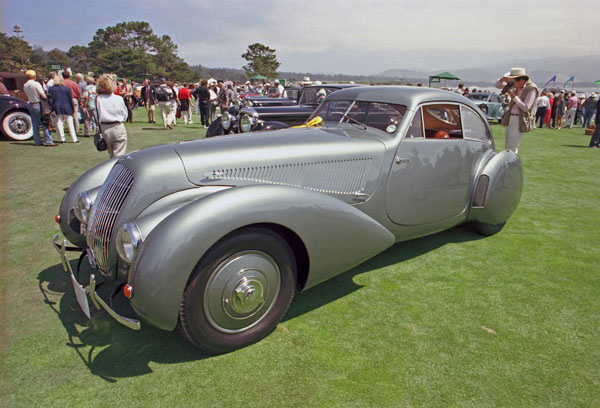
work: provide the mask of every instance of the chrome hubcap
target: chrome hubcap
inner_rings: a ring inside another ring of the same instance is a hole
[[[11,130],[15,133],[20,134],[25,134],[30,131],[30,126],[28,121],[25,118],[21,117],[16,117],[10,121],[9,126]]]
[[[257,324],[268,314],[279,294],[281,283],[280,271],[275,261],[267,254],[261,251],[254,250],[237,253],[226,260],[216,268],[209,279],[204,296],[204,308],[207,319],[214,328],[224,333],[238,333],[249,329]]]

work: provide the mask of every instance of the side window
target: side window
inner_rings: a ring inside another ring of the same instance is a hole
[[[461,117],[458,105],[452,104],[431,104],[422,107],[423,115],[423,122],[425,135],[426,139],[462,139]]]
[[[411,124],[406,134],[405,139],[420,139],[424,138],[423,130],[422,113],[421,108],[419,108],[412,119]]]
[[[464,133],[464,138],[467,139],[482,141],[488,141],[487,128],[479,116],[475,112],[468,108],[461,106],[461,114]]]
[[[490,101],[496,103],[500,103],[500,99],[499,96],[495,95],[493,95],[492,97],[491,95]]]

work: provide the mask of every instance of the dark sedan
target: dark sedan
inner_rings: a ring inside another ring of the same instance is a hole
[[[358,86],[353,84],[322,84],[303,88],[297,105],[285,106],[255,107],[244,107],[238,112],[228,112],[211,124],[205,136],[209,137],[231,133],[244,133],[263,130],[273,130],[286,128],[303,124],[307,120],[323,99],[328,95],[341,89]]]

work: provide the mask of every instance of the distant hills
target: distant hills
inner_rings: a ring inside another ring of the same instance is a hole
[[[307,72],[280,72],[279,77],[296,82],[307,76],[314,80],[320,80],[326,82],[345,82],[354,81],[358,83],[428,83],[428,76],[447,71],[457,76],[468,86],[492,86],[498,78],[513,67],[525,67],[535,83],[542,87],[552,76],[556,75],[555,87],[561,87],[571,76],[575,76],[575,87],[599,87],[592,82],[600,79],[600,55],[593,56],[573,57],[552,57],[528,60],[520,59],[490,64],[479,67],[469,67],[460,69],[444,68],[433,71],[423,71],[407,69],[391,69],[370,75],[330,74],[322,74]],[[203,77],[230,79],[242,82],[246,80],[246,74],[242,69],[222,68],[209,68],[198,65],[190,67]],[[447,86],[456,86],[459,81],[449,81]]]
[[[572,57],[553,57],[531,60],[516,60],[479,67],[459,69],[442,69],[428,72],[402,69],[392,69],[377,73],[372,76],[401,79],[411,82],[426,82],[429,76],[446,71],[450,72],[458,77],[467,84],[493,84],[498,78],[512,67],[525,67],[534,82],[541,86],[545,84],[552,76],[556,75],[556,86],[562,86],[571,76],[575,76],[575,84],[581,86],[593,86],[593,82],[600,79],[600,55]]]

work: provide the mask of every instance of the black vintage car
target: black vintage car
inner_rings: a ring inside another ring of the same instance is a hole
[[[321,85],[316,85],[303,88],[297,105],[285,106],[269,106],[261,107],[247,106],[240,109],[232,109],[217,119],[212,123],[207,131],[206,136],[209,137],[238,132],[244,133],[263,130],[273,130],[286,128],[303,124],[326,96],[338,90],[351,87],[358,86],[353,84],[325,84]]]
[[[299,102],[299,97],[303,88],[301,87],[289,87],[285,89],[284,97],[280,98],[260,95],[258,96],[248,96],[243,100],[247,106],[261,107],[262,106],[286,106],[297,105]]]
[[[6,95],[0,95],[0,121],[2,133],[4,136],[12,140],[21,141],[31,138],[33,134],[31,119],[28,108],[28,104],[24,99]]]

